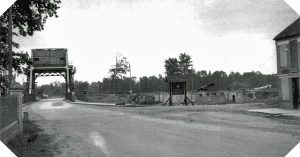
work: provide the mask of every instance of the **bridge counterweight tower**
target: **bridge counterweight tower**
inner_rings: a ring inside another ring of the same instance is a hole
[[[73,88],[71,88],[71,83],[73,86],[73,79],[75,71],[75,69],[72,64],[71,66],[68,61],[68,56],[67,49],[32,49],[32,55],[31,55],[33,63],[30,69],[28,81],[28,93],[34,100],[36,95],[35,88],[35,81],[37,77],[46,76],[62,76],[65,78],[66,86],[66,98],[70,100],[70,101],[74,101],[75,99],[75,95],[73,91]]]

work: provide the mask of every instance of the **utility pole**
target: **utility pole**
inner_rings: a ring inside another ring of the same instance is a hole
[[[192,67],[192,88],[191,86],[193,92],[194,86],[194,75],[193,70],[194,72],[193,68],[193,64]]]
[[[117,73],[117,56],[114,58],[116,58],[115,71],[115,75],[113,79],[113,90],[116,95],[116,84],[115,80]]]
[[[9,23],[8,38],[8,43],[9,41],[8,46],[9,50],[8,51],[8,68],[9,72],[8,81],[8,88],[10,88],[12,84],[12,5],[9,9]]]
[[[131,80],[131,66],[129,62],[129,66],[130,78],[129,77],[130,81],[129,79],[130,85],[130,95],[132,93],[132,89]]]
[[[217,92],[219,89],[219,76],[217,74]]]
[[[192,87],[191,92],[191,101],[193,101],[192,96],[193,96],[194,82],[194,73],[193,64],[192,66],[192,85],[191,89]]]

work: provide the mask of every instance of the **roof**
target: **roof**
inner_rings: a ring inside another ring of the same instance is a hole
[[[291,37],[300,36],[300,16],[299,18],[287,27],[281,32],[276,36],[275,37],[273,40],[277,40],[275,41],[282,39],[288,38]]]
[[[166,82],[187,82],[189,80],[189,76],[183,75],[180,75],[176,76],[169,76],[166,78]]]
[[[217,85],[215,83],[212,83],[205,85],[201,87],[198,89],[196,90],[199,91],[206,91],[211,87]]]

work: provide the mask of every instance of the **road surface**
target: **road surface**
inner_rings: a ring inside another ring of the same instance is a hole
[[[244,156],[268,156],[273,157],[286,155],[299,141],[295,136],[289,134],[263,131],[259,130],[250,130],[246,128],[238,128],[214,125],[188,123],[162,119],[158,119],[130,114],[117,111],[110,111],[99,108],[92,108],[87,106],[71,104],[59,99],[51,99],[33,103],[27,107],[31,119],[36,121],[39,126],[44,129],[44,133],[55,136],[55,141],[61,150],[54,156],[89,156],[94,157],[98,156],[117,157],[184,157],[217,156],[230,157],[235,156],[239,157]]]

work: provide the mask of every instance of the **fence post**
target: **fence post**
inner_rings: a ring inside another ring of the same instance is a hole
[[[23,132],[23,111],[22,107],[23,101],[23,89],[21,88],[10,88],[10,95],[13,95],[17,96],[17,118],[16,116],[18,123],[18,127],[19,131],[18,132],[22,134]]]

